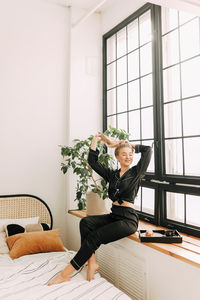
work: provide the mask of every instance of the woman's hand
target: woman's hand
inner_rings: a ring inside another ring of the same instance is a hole
[[[111,139],[104,135],[105,134],[99,133],[101,134],[97,134],[94,136],[93,137],[91,145],[91,149],[94,150],[96,150],[97,144],[98,142],[102,142],[106,144],[108,147],[112,147],[111,146],[113,143]]]
[[[95,139],[98,141],[105,143],[108,147],[112,147],[117,144],[118,144],[118,141],[116,139],[108,137],[101,133],[102,134],[99,134],[95,135]]]
[[[108,145],[111,145],[112,143],[111,139],[106,136],[105,135],[101,133],[101,134],[96,135],[100,138],[101,143],[102,142],[103,142]]]
[[[93,136],[93,140],[97,141],[101,141],[101,139],[100,134],[97,134]]]
[[[96,151],[97,143],[97,142],[101,140],[100,136],[98,135],[100,134],[97,134],[94,136],[93,137],[90,148],[95,151]]]
[[[93,138],[92,144],[91,147],[94,151],[96,148],[97,142],[99,141],[104,143],[110,148],[115,148],[121,144],[124,143],[128,143],[133,147],[131,148],[135,149],[135,145],[130,143],[128,140],[118,140],[111,137],[108,137],[101,133],[100,134],[96,134]]]
[[[121,140],[117,143],[119,144],[126,143],[130,144],[133,150],[135,149],[135,144],[130,143],[128,140]]]
[[[117,143],[120,144],[125,143],[129,143],[129,141],[127,140],[121,140]]]

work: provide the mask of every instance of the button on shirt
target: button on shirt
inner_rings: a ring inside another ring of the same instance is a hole
[[[90,149],[88,158],[88,162],[92,169],[96,172],[102,177],[109,183],[108,193],[110,198],[113,202],[118,201],[121,205],[123,200],[129,202],[133,203],[138,191],[140,182],[144,175],[150,162],[151,157],[152,153],[152,148],[149,146],[139,145],[135,145],[135,153],[141,153],[141,157],[137,165],[133,166],[128,170],[120,177],[120,170],[114,170],[107,168],[102,164],[98,160],[99,150],[93,151],[95,150]]]

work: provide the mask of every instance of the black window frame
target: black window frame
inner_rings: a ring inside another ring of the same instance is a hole
[[[139,190],[139,192],[141,192],[141,188],[145,187],[147,188],[154,189],[155,191],[154,211],[154,215],[149,214],[143,211],[137,211],[137,215],[138,214],[140,219],[147,222],[154,224],[159,225],[159,218],[160,220],[159,211],[159,187],[158,183],[153,182],[143,179],[141,182],[141,187]],[[146,174],[145,177],[146,179]]]
[[[200,228],[196,226],[191,225],[184,223],[173,220],[167,219],[167,208],[166,193],[169,192],[179,193],[184,195],[184,198],[187,194],[191,195],[198,196],[200,195],[198,187],[184,186],[169,184],[162,184],[160,188],[161,189],[160,198],[161,199],[160,204],[160,208],[161,212],[160,217],[160,221],[161,225],[169,228],[176,229],[182,232],[199,237],[200,235]]]
[[[199,236],[200,232],[200,227],[188,226],[185,224],[166,219],[166,201],[165,196],[167,191],[173,191],[179,193],[184,193],[200,195],[200,176],[194,176],[172,175],[165,174],[165,160],[164,117],[163,92],[163,80],[162,57],[162,35],[161,12],[161,7],[150,3],[147,3],[107,33],[103,35],[103,130],[107,130],[107,78],[106,67],[107,63],[106,48],[106,40],[120,30],[149,10],[151,11],[152,32],[153,36],[152,45],[152,67],[153,89],[153,111],[154,133],[154,143],[155,173],[147,172],[144,179],[142,180],[141,185],[142,186],[155,189],[155,214],[153,215],[138,211],[139,218],[155,224],[164,226],[169,228],[174,227],[181,231],[194,236]]]

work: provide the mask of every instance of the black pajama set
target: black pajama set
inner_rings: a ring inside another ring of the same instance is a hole
[[[111,209],[111,213],[102,215],[83,217],[80,222],[81,248],[70,262],[76,270],[83,266],[93,253],[98,249],[101,244],[106,244],[120,239],[135,233],[138,227],[138,217],[135,210],[133,208],[115,205],[113,204]],[[120,177],[120,170],[113,170],[105,167],[105,166],[98,162],[98,157],[99,151],[90,149],[88,158],[88,162],[91,167],[95,171],[109,183],[109,187],[108,191],[109,197],[113,202],[117,200],[120,205],[123,204],[123,200],[128,202],[133,203],[138,191],[140,182],[149,164],[151,158],[152,150],[151,146],[137,145],[135,147],[135,153],[141,153],[141,157],[137,165],[132,167]]]

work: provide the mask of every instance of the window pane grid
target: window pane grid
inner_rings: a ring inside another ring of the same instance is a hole
[[[128,114],[129,108],[129,93],[128,78],[128,58],[127,61],[127,81],[126,85],[127,89],[127,102],[126,100],[127,106],[127,113],[126,111],[127,115],[127,132],[130,132],[129,119],[129,112]],[[126,26],[126,44],[127,54],[129,49],[128,34],[128,26]]]
[[[180,82],[180,96],[182,100],[182,72],[181,55],[181,50],[180,33],[180,13],[178,13],[178,25],[179,23],[178,32],[178,37],[179,53],[179,58],[180,66],[179,70]],[[183,116],[182,101],[180,101],[180,106],[181,104],[180,108],[181,118],[181,126],[182,140],[181,138],[182,144],[182,157],[183,171],[183,175],[185,175],[185,165],[184,152],[184,148],[183,131]]]
[[[199,211],[200,207],[200,197],[199,195],[195,195],[183,193],[171,192],[166,192],[165,196],[166,210],[166,221],[172,221],[182,223],[186,226],[189,226],[200,227]]]
[[[174,137],[170,137],[164,139],[167,140],[165,141],[170,140],[182,139],[182,136],[178,136]],[[199,138],[200,136],[200,135],[192,135],[190,136],[184,136],[184,139],[189,138],[197,138],[195,137]]]
[[[107,86],[106,90],[107,96],[107,124],[116,124],[117,128],[126,130],[134,135],[129,138],[133,139],[137,138],[143,141],[153,138],[153,121],[150,122],[150,131],[149,127],[143,118],[148,117],[153,120],[153,111],[152,66],[152,45],[151,22],[151,10],[149,9],[140,16],[136,18],[123,28],[119,30],[108,39],[116,42],[114,47],[115,51],[114,59],[106,61],[107,74]],[[116,90],[115,101],[116,99],[116,105],[113,100],[110,102],[110,93]],[[136,41],[133,39],[134,35],[138,40]],[[149,57],[146,63],[146,55]],[[110,54],[112,51],[107,49]],[[139,103],[136,105],[136,100]],[[110,45],[108,42],[107,47]]]
[[[197,70],[200,65],[200,18],[196,17],[186,16],[177,11],[177,16],[175,17],[177,24],[173,29],[162,34],[163,52],[163,65],[162,67],[164,83],[164,100],[163,104],[164,126],[165,162],[165,174],[171,175],[194,176],[199,176],[199,172],[194,166],[191,168],[188,162],[190,159],[188,152],[190,148],[187,141],[190,137],[193,142],[195,137],[199,137],[200,131],[198,124],[198,117],[195,116],[195,126],[192,127],[192,122],[189,122],[189,111],[191,111],[190,119],[195,112],[199,108],[200,98],[198,99],[200,92],[199,83],[194,79],[198,74],[193,75],[192,68],[196,68]],[[188,42],[186,39],[191,39],[190,36],[192,33],[191,27],[196,35],[191,37],[194,41],[194,49],[190,50],[192,42],[192,39],[187,51],[185,49]],[[196,96],[196,102],[193,100],[193,107],[190,107],[190,103]],[[162,9],[163,13],[162,15],[166,14],[166,9]],[[165,41],[170,35],[172,39],[169,39]],[[175,59],[175,63],[171,64]],[[174,45],[176,50],[174,51]],[[174,52],[175,54],[173,59]]]
[[[180,98],[175,100],[171,100],[165,101],[164,105],[168,103],[172,103],[177,102],[181,100],[183,101],[186,100],[198,97],[200,96],[200,93],[199,95],[195,95],[186,97],[182,97],[182,99]]]
[[[184,194],[184,224],[186,224],[186,218],[187,214],[186,205],[186,194]]]
[[[120,114],[127,113],[127,114],[133,112],[140,111],[144,109],[153,108],[153,105],[147,105],[149,106],[145,106],[141,108],[132,109],[128,110],[130,109],[127,110],[124,110],[117,113],[115,113],[107,114],[107,117],[114,116],[115,114],[115,116]]]
[[[145,213],[145,214],[153,216],[155,213],[155,189],[153,188],[148,188],[143,186],[141,187],[140,187],[138,191],[138,195],[136,197],[134,205],[135,209],[139,212]]]
[[[184,63],[190,61],[192,59],[198,58],[200,55],[200,54],[196,54],[198,55],[191,56],[190,58],[185,59],[181,61],[181,60],[178,62],[167,66],[162,68],[164,71],[178,65],[180,65],[180,63]]]
[[[139,190],[135,203],[140,218],[145,219],[146,216],[150,221],[165,226],[175,225],[179,231],[197,235],[200,231],[199,217],[195,215],[196,211],[200,211],[200,194],[194,196],[188,184],[199,186],[200,179],[200,160],[198,159],[200,151],[200,124],[199,120],[200,102],[200,87],[199,83],[200,73],[200,18],[188,15],[178,11],[173,14],[172,23],[167,24],[168,28],[162,32],[160,16],[161,8],[148,4],[148,9],[141,9],[141,14],[135,13],[136,17],[123,23],[124,31],[121,24],[116,31],[110,31],[115,41],[115,54],[112,59],[104,62],[107,77],[107,69],[112,75],[115,71],[114,80],[110,80],[110,86],[105,84],[104,92],[107,109],[104,114],[105,128],[111,126],[124,129],[131,133],[129,140],[135,144],[154,145],[156,169],[154,171],[154,154],[148,169],[148,173],[142,181],[142,186]],[[142,20],[141,15],[148,15],[153,10],[152,20],[153,28],[153,39],[147,34],[141,38],[142,29],[140,27]],[[155,205],[149,203],[143,188],[150,189],[154,183]],[[174,195],[167,203],[163,185],[175,194],[179,194],[178,201]],[[121,35],[127,45],[118,47],[117,40]],[[151,60],[154,64],[146,66],[142,58],[148,56],[147,61]],[[189,37],[192,42],[186,42],[189,31],[194,38]],[[168,49],[160,51],[163,42]],[[154,141],[154,121],[156,125],[156,135]],[[171,57],[163,60],[163,55],[167,56],[170,52]],[[188,43],[191,49],[184,49]],[[174,206],[175,217],[171,214]],[[119,74],[122,69],[125,75]],[[153,123],[150,127],[145,124]],[[112,37],[107,34],[108,40]],[[174,44],[175,51],[171,50]],[[158,205],[160,201],[165,204]],[[177,211],[179,217],[175,218]],[[159,57],[158,52],[162,58]]]
[[[142,144],[142,122],[141,105],[141,38],[140,25],[141,25],[139,21],[138,28],[138,42],[140,46],[139,49],[139,78],[140,76],[139,83],[139,102],[140,108],[139,106],[140,110],[139,115],[140,119],[139,123],[140,129],[139,128],[140,135],[140,139]],[[142,210],[142,187],[141,189],[141,212]]]
[[[140,79],[142,79],[153,74],[152,73],[151,71],[150,73],[148,73],[144,75],[139,76],[134,79],[130,80],[127,80],[127,83],[130,83],[136,81]],[[116,88],[117,87],[118,87],[124,84],[124,83],[120,84],[114,86],[110,88],[107,88],[107,91],[109,91]]]
[[[120,59],[125,57],[129,54],[131,54],[137,52],[140,48],[145,46],[150,45],[152,44],[151,40],[150,42],[147,42],[142,45],[138,47],[133,50],[125,52],[127,53],[120,56],[113,60],[106,63],[106,66],[108,66],[113,63],[118,61]]]
[[[162,35],[163,37],[172,32],[173,32],[179,28],[177,27],[180,27],[186,24],[191,22],[192,21],[199,18],[197,16],[196,17],[195,15],[193,18],[189,20],[184,23],[180,24],[179,22],[179,26],[177,26],[170,30],[163,33]],[[178,17],[177,18],[178,20]]]

